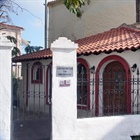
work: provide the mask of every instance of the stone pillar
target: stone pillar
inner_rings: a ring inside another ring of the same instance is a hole
[[[11,130],[11,50],[13,45],[10,41],[3,37],[1,38],[0,39],[0,140],[10,140]]]
[[[66,140],[71,139],[74,137],[75,127],[77,116],[77,66],[77,55],[76,50],[78,46],[78,45],[64,37],[60,37],[59,39],[55,41],[51,44],[51,48],[53,55],[53,61],[52,67],[53,71],[52,76],[53,76],[52,81],[52,140]]]

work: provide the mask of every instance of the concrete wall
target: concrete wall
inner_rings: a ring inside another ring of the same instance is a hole
[[[103,32],[109,30],[109,29],[117,27],[124,23],[128,24],[132,24],[136,22],[136,7],[135,0],[121,0],[123,1],[117,0],[91,0],[91,1],[90,5],[87,5],[83,7],[84,13],[81,19],[76,17],[76,15],[70,13],[66,8],[61,2],[57,2],[53,4],[49,5],[49,44],[53,42],[56,39],[61,36],[64,36],[72,40],[74,40],[88,36]]]
[[[10,140],[11,130],[11,50],[12,46],[11,42],[4,38],[1,38],[0,41],[0,140]]]
[[[140,119],[140,115],[123,115],[125,116],[120,116],[102,117],[94,118],[82,119],[78,119],[76,123],[75,140],[77,139],[78,140],[131,140],[131,138],[130,136],[140,135],[140,125],[139,121]]]
[[[76,87],[77,71],[76,50],[79,44],[75,44],[69,40],[65,38],[59,38],[59,39],[53,42],[51,46],[51,48],[53,55],[53,63],[52,67],[53,71],[52,76],[53,74],[52,81],[52,139],[54,140],[58,140],[58,139],[62,140],[66,140],[70,138],[72,139],[74,137],[75,129],[75,124],[77,117],[76,101],[77,95],[76,96],[77,85]],[[61,68],[61,69],[58,68],[62,67]],[[62,57],[59,56],[64,56]]]

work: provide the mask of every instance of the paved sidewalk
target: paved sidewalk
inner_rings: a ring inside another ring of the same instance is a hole
[[[12,140],[50,140],[50,127],[49,118],[45,120],[33,120],[19,121],[15,121],[14,120],[13,125]]]

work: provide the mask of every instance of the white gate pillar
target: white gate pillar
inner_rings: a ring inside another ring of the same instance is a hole
[[[64,37],[60,37],[59,39],[55,41],[51,44],[51,48],[53,55],[53,62],[52,66],[53,70],[52,77],[53,75],[52,82],[52,140],[64,140],[71,139],[74,137],[75,127],[77,116],[77,66],[77,55],[76,50],[78,46],[78,45]]]
[[[1,38],[0,39],[0,140],[10,140],[11,130],[11,51],[13,44],[8,40],[4,37],[3,37]]]

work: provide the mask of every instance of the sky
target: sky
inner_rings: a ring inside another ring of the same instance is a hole
[[[11,20],[12,18],[13,25],[23,27],[24,29],[24,31],[22,33],[22,38],[26,40],[31,42],[30,46],[40,46],[44,47],[44,28],[45,10],[45,6],[43,5],[45,2],[45,0],[14,0],[14,2],[15,2],[23,8],[27,10],[23,10],[23,11],[20,9],[17,10],[18,15],[11,13],[10,14]],[[47,2],[51,1],[52,0],[48,0]],[[29,12],[25,11],[28,10]]]

